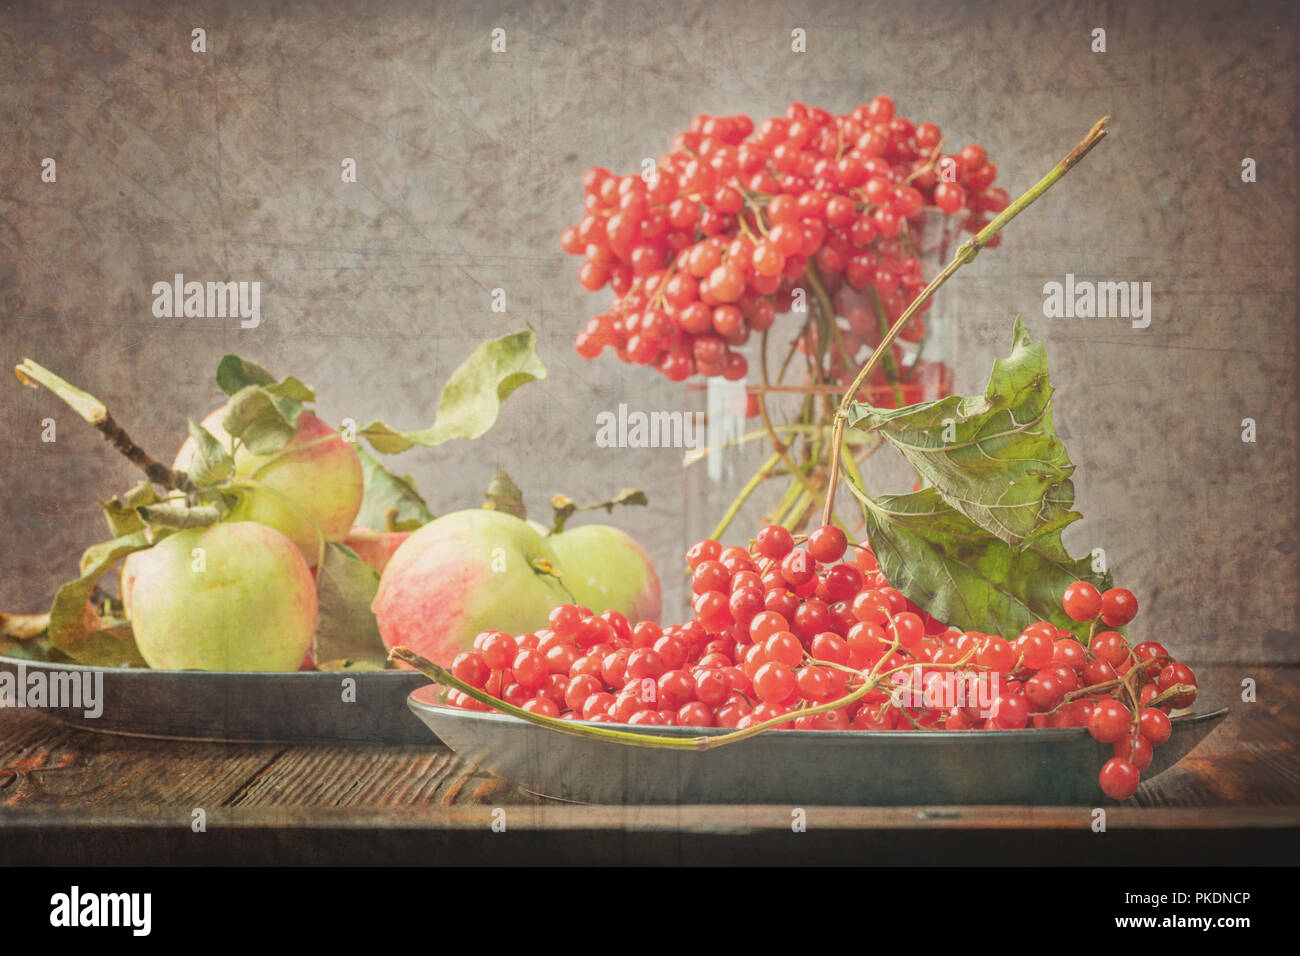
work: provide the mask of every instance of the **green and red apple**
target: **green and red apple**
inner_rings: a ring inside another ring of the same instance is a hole
[[[317,563],[322,538],[327,542],[345,540],[360,509],[364,492],[362,467],[356,449],[310,411],[300,413],[297,434],[285,447],[270,455],[255,455],[242,446],[235,453],[235,480],[257,483],[228,515],[231,521],[253,521],[272,527],[289,537],[298,547],[311,567]],[[222,425],[226,412],[225,405],[205,417],[201,424],[229,450],[233,441]],[[192,438],[187,438],[177,455],[172,468],[186,471],[198,447]]]
[[[545,538],[559,559],[565,586],[577,601],[598,614],[610,609],[620,612],[634,623],[644,620],[658,621],[662,610],[661,585],[653,564],[644,550],[633,537],[617,527],[593,524],[577,526]]]
[[[173,533],[148,550],[133,554],[123,574],[124,595],[139,653],[152,668],[171,670],[292,671],[299,667],[310,649],[317,622],[317,598],[313,574],[293,541],[269,526],[253,522],[227,522]]]
[[[416,531],[396,550],[383,573],[372,606],[385,647],[405,646],[434,661],[448,665],[457,653],[470,648],[476,634],[492,628],[521,634],[545,626],[551,608],[571,600],[555,574],[560,561],[541,535],[524,521],[507,513],[481,509],[456,512],[438,518]]]
[[[608,609],[619,610],[633,620],[657,620],[661,609],[659,577],[643,551],[627,533],[607,526],[587,525],[547,537],[539,527],[503,512],[471,509],[440,517],[412,534],[397,550],[385,568],[372,606],[386,647],[405,646],[438,663],[448,666],[457,654],[470,648],[477,633],[494,628],[518,635],[545,627],[550,611],[559,604],[580,602],[598,613]]]

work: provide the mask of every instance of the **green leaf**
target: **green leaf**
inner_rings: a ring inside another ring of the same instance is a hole
[[[526,510],[521,489],[504,470],[497,470],[484,493],[485,500],[482,507],[487,510],[501,511],[526,521]]]
[[[886,579],[934,617],[957,627],[1014,638],[1033,621],[1048,620],[1061,629],[1074,630],[1077,626],[1063,611],[1059,600],[1066,586],[1077,580],[1088,580],[1102,590],[1112,586],[1109,574],[1095,574],[1088,559],[1072,559],[1060,540],[1060,528],[1071,521],[1062,517],[1074,503],[1069,495],[1053,505],[1048,520],[1056,529],[1038,534],[1021,549],[1014,548],[950,506],[934,487],[910,494],[881,496],[867,501],[868,536]]]
[[[286,414],[279,401],[261,386],[249,386],[237,392],[231,399],[222,425],[227,432],[254,453],[262,455],[272,454],[285,446],[296,435],[296,415],[292,417]]]
[[[426,429],[398,432],[378,420],[360,431],[378,452],[389,454],[404,451],[416,445],[433,447],[454,438],[475,439],[486,433],[496,423],[501,403],[521,385],[547,377],[547,369],[536,354],[536,337],[531,328],[483,343],[453,372],[440,397],[434,423]]]
[[[434,516],[419,493],[410,477],[392,474],[375,458],[363,449],[358,447],[364,478],[364,496],[360,511],[354,523],[379,531],[407,531],[414,530],[433,520]]]
[[[191,419],[188,423],[188,430],[197,447],[187,470],[188,477],[197,487],[208,487],[221,482],[233,472],[235,464],[232,456],[215,436]]]
[[[349,661],[354,668],[374,664],[385,666],[387,652],[380,636],[376,619],[370,607],[378,587],[379,575],[351,549],[339,543],[328,543],[317,576],[318,602],[318,621],[313,654],[315,660],[333,665],[340,661]]]
[[[550,502],[553,510],[552,525],[552,532],[557,534],[562,532],[568,519],[576,512],[603,509],[612,514],[615,506],[648,506],[648,499],[645,493],[639,489],[625,488],[609,500],[591,505],[579,506],[568,496],[561,494],[553,495]]]
[[[1060,502],[1073,497],[1068,480],[1074,469],[1053,424],[1046,353],[1042,344],[1031,340],[1017,317],[1010,357],[996,360],[983,396],[954,396],[888,411],[863,404],[852,405],[849,421],[854,426],[878,433],[904,455],[952,507],[998,538],[1017,548],[1037,535],[1057,530],[1076,517],[1061,513]]]
[[[51,609],[48,633],[52,647],[62,652],[78,663],[97,666],[147,666],[136,647],[134,637],[127,622],[99,615],[90,600],[96,584],[102,575],[116,562],[134,552],[146,549],[151,546],[143,533],[139,531],[96,545],[84,551],[80,563],[81,577],[63,585],[57,593]]]
[[[145,524],[137,511],[138,507],[151,505],[159,501],[154,486],[146,479],[142,479],[139,483],[122,495],[98,503],[103,511],[113,537],[121,537],[143,529]]]
[[[295,428],[303,403],[315,401],[315,392],[295,377],[289,376],[277,382],[273,374],[262,366],[232,354],[226,354],[219,362],[216,375],[217,383],[221,390],[233,398],[250,389],[259,389],[267,395],[283,420]],[[235,434],[228,426],[224,426],[231,434]]]
[[[216,374],[217,385],[225,394],[233,396],[243,389],[252,386],[268,386],[276,382],[275,377],[263,367],[233,354],[228,354],[223,356],[219,362]]]
[[[188,505],[183,501],[170,501],[148,506],[142,506],[137,509],[139,515],[150,528],[156,531],[171,531],[210,526],[219,522],[223,516],[223,509],[213,505]]]
[[[266,390],[274,396],[301,402],[315,402],[315,394],[313,390],[295,377],[289,376],[280,382],[273,385],[266,386]]]

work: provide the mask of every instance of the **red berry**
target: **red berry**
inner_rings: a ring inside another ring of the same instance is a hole
[[[810,534],[807,543],[808,552],[820,564],[831,564],[839,560],[844,554],[848,544],[847,536],[841,529],[832,525],[828,525],[817,528]]]
[[[1113,667],[1118,668],[1129,659],[1130,652],[1127,642],[1122,635],[1115,631],[1104,631],[1095,635],[1089,643],[1089,649],[1095,656],[1104,660]]]
[[[806,584],[816,576],[816,569],[814,561],[808,552],[802,549],[798,549],[789,552],[782,560],[780,568],[782,576],[793,588]]]
[[[1062,606],[1068,616],[1073,620],[1082,622],[1094,619],[1101,610],[1101,594],[1095,586],[1085,581],[1077,581],[1066,587],[1062,598]]]
[[[787,529],[779,525],[774,525],[763,528],[756,536],[754,542],[754,550],[759,554],[767,558],[778,560],[790,552],[793,547],[793,537]]]
[[[1088,732],[1098,741],[1104,743],[1113,743],[1121,739],[1130,731],[1132,723],[1132,715],[1127,708],[1114,699],[1107,699],[1098,703],[1088,720]]]
[[[1151,744],[1142,734],[1130,734],[1113,745],[1113,755],[1129,761],[1139,771],[1145,770],[1150,764],[1153,756],[1153,749]]]
[[[1105,795],[1115,800],[1124,800],[1134,795],[1139,787],[1140,774],[1137,768],[1129,761],[1121,757],[1114,757],[1103,765],[1099,774],[1099,783]]]
[[[1172,734],[1172,725],[1168,716],[1160,710],[1152,708],[1144,708],[1139,715],[1139,731],[1153,746],[1165,743]]]
[[[1190,706],[1194,701],[1197,695],[1195,674],[1186,665],[1179,663],[1172,663],[1163,668],[1156,679],[1156,686],[1161,693],[1172,687],[1179,685],[1191,686],[1193,690],[1170,701],[1171,707],[1180,709]]]
[[[784,664],[774,661],[770,661],[761,665],[754,674],[754,689],[761,701],[773,704],[779,703],[789,698],[796,688],[796,678],[790,668]]]
[[[1128,624],[1137,615],[1138,607],[1137,599],[1130,590],[1120,588],[1113,588],[1108,590],[1101,595],[1101,616],[1103,623],[1111,627],[1119,627]]]

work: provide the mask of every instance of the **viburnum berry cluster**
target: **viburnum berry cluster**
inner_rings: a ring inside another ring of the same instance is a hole
[[[617,175],[598,167],[583,174],[585,215],[561,234],[561,248],[584,259],[577,277],[592,292],[608,285],[615,296],[609,308],[588,321],[574,343],[581,357],[592,360],[608,347],[623,361],[656,368],[674,382],[695,375],[740,380],[748,373],[749,362],[738,350],[752,334],[772,327],[776,314],[790,311],[798,288],[815,295],[829,315],[803,332],[805,350],[827,356],[818,377],[843,383],[851,379],[863,348],[872,348],[926,284],[916,250],[927,208],[958,218],[959,225],[974,233],[1009,204],[1006,191],[993,185],[998,171],[979,144],[946,154],[940,127],[899,117],[890,98],[881,95],[841,116],[796,101],[781,115],[756,124],[747,116],[696,115],[654,166],[641,175]],[[893,388],[919,374],[942,372],[922,359],[904,371],[899,351],[882,368],[879,383]],[[919,315],[905,330],[904,341],[920,342],[926,331]]]
[[[774,719],[782,730],[1015,730],[1033,727],[1085,727],[1095,739],[1114,748],[1098,777],[1103,791],[1116,800],[1132,796],[1156,746],[1171,736],[1170,709],[1189,706],[1196,696],[1196,677],[1155,641],[1130,646],[1119,632],[1138,612],[1135,595],[1120,587],[1101,592],[1085,581],[1068,586],[1061,601],[1068,616],[1089,628],[1083,639],[1046,621],[1034,622],[1013,638],[958,629],[933,618],[887,582],[869,545],[851,544],[842,529],[828,525],[798,537],[779,524],[762,528],[747,548],[703,539],[688,550],[694,617],[684,624],[664,627],[566,603],[552,610],[547,627],[521,636],[486,630],[451,665],[454,678],[527,712],[567,720],[651,726],[723,727],[744,730]],[[451,706],[486,711],[489,705],[456,688],[446,698]],[[971,694],[956,700],[944,696],[954,674],[964,674]]]

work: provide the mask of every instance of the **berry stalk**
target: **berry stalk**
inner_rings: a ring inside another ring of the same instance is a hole
[[[999,214],[983,228],[959,247],[951,262],[921,291],[890,328],[844,394],[836,413],[832,440],[830,469],[823,510],[823,524],[830,524],[836,488],[838,484],[841,442],[850,407],[867,378],[886,354],[902,329],[943,284],[961,267],[972,262],[982,248],[1000,232],[1003,227],[1046,192],[1103,139],[1107,132],[1105,125],[1110,117],[1102,117],[1092,128],[1082,141],[1047,174]]]

